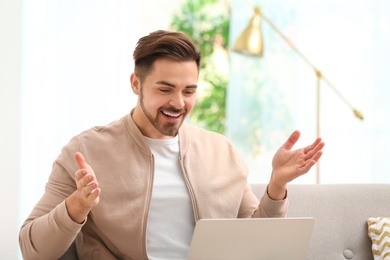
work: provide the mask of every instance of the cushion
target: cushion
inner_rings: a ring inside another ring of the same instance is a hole
[[[372,249],[373,255],[375,260],[379,260],[390,259],[390,217],[372,217],[367,220],[368,228],[368,234],[371,239],[372,243]]]

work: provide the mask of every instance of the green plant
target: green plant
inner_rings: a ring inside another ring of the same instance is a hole
[[[215,0],[186,0],[182,5],[179,13],[174,14],[172,18],[171,25],[175,30],[180,31],[188,35],[194,42],[202,53],[201,70],[199,77],[199,81],[202,88],[199,92],[197,103],[192,112],[189,119],[194,124],[215,132],[224,133],[226,125],[226,94],[228,82],[228,73],[219,70],[216,61],[215,54],[217,49],[223,52],[227,55],[227,47],[229,40],[229,18],[227,8],[221,8],[221,1]]]

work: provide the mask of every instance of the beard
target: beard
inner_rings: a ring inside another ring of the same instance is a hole
[[[157,131],[166,136],[171,136],[173,137],[177,135],[178,131],[184,120],[185,110],[183,109],[177,109],[173,107],[161,107],[159,108],[156,116],[155,117],[150,113],[149,113],[144,104],[144,98],[142,89],[141,87],[140,96],[140,105],[143,112],[152,125],[154,126]],[[159,115],[160,115],[161,111],[171,112],[176,113],[183,113],[181,116],[183,117],[181,121],[176,123],[172,123],[168,122],[165,123],[161,122]]]

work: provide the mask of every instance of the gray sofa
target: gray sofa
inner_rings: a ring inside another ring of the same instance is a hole
[[[288,195],[290,203],[287,217],[298,217],[309,216],[315,218],[315,224],[306,259],[311,260],[336,260],[341,259],[366,260],[373,259],[371,247],[371,241],[368,235],[367,224],[367,218],[371,217],[390,216],[390,184],[343,184],[321,185],[306,185],[290,184],[288,187]],[[265,185],[253,185],[253,190],[258,197],[264,192]]]
[[[371,248],[371,241],[367,233],[367,219],[371,217],[390,216],[390,184],[334,184],[330,185],[290,184],[288,187],[288,195],[290,203],[288,217],[315,217],[315,224],[306,259],[311,260],[336,260],[341,259],[366,260],[373,259]],[[252,187],[255,194],[259,197],[263,194],[266,186],[262,184],[254,184]],[[71,247],[61,259],[77,259],[74,247]]]

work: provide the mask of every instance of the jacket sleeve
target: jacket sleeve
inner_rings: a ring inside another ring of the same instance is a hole
[[[250,185],[247,183],[244,193],[240,209],[239,217],[265,218],[280,217],[285,217],[288,207],[288,200],[287,195],[284,200],[274,200],[270,198],[266,190],[260,200],[260,204],[252,190]]]
[[[35,206],[30,214],[21,227],[19,234],[19,238],[20,248],[24,259],[57,259],[62,256],[74,240],[81,229],[82,225],[74,222],[69,216],[66,207],[65,202],[66,198],[76,190],[76,185],[73,176],[77,167],[74,162],[73,155],[77,144],[77,140],[73,139],[68,145],[64,147],[61,154],[53,164],[52,172],[46,185],[44,194],[40,200]]]
[[[282,200],[274,200],[269,197],[268,192],[268,186],[262,197],[257,211],[251,216],[254,217],[285,217],[288,207],[288,199],[286,194],[286,197]]]

